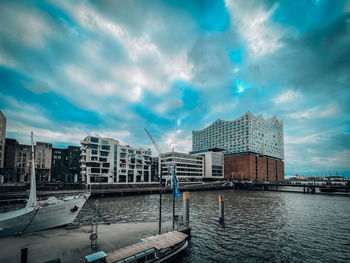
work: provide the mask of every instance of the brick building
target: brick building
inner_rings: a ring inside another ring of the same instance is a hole
[[[238,155],[226,156],[224,159],[224,178],[227,179],[241,180],[256,181],[284,181],[284,162],[281,160],[272,158],[265,156],[261,156],[257,154],[249,153],[251,154]]]

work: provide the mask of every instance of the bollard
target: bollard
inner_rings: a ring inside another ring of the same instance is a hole
[[[190,193],[188,192],[184,192],[183,195],[183,199],[184,215],[184,223],[187,229],[189,226],[189,203]]]
[[[224,224],[224,196],[220,195],[218,199],[219,201],[219,220],[220,224]]]
[[[27,263],[28,252],[28,248],[25,248],[21,249],[21,263]]]

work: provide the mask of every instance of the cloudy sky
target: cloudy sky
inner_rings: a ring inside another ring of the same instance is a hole
[[[350,177],[350,2],[341,0],[221,1],[216,0],[190,1],[53,1],[0,1],[0,108],[7,117],[7,137],[18,139],[22,143],[28,143],[31,129],[35,132],[37,140],[51,142],[57,147],[76,145],[87,135],[97,135],[119,139],[122,143],[140,147],[153,147],[143,129],[147,127],[164,152],[174,147],[177,151],[191,151],[191,130],[203,128],[217,119],[233,120],[250,110],[255,115],[262,114],[266,119],[275,116],[284,120],[286,174],[340,173]]]

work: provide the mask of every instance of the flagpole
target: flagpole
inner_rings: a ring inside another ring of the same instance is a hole
[[[161,235],[161,223],[162,201],[162,179],[161,162],[161,155],[159,152],[158,163],[159,180],[160,184],[159,185],[159,216],[159,235]]]
[[[175,165],[174,163],[173,170],[172,180],[173,186],[173,221],[172,228],[174,231],[175,227],[175,183],[178,183],[175,180]]]

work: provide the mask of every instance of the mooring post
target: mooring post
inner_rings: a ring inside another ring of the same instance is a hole
[[[187,229],[189,226],[189,203],[190,193],[188,192],[184,192],[183,195],[184,214],[184,222]]]
[[[28,252],[28,248],[25,248],[21,249],[21,263],[27,263]]]
[[[224,196],[221,195],[220,194],[218,199],[219,201],[219,220],[220,224],[223,224],[224,222]]]

